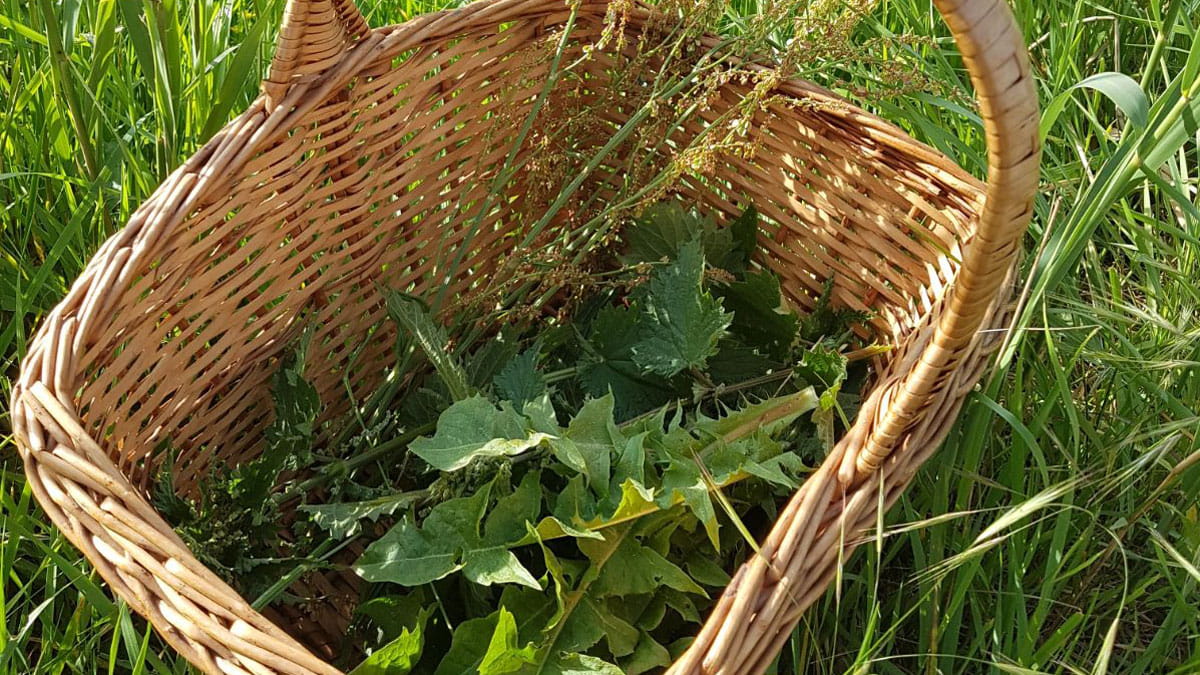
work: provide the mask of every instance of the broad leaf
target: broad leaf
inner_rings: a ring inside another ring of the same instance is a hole
[[[518,647],[518,631],[514,615],[507,609],[502,606],[498,613],[495,630],[492,636],[487,649],[478,667],[478,675],[507,675],[518,672],[535,661],[535,648],[528,644],[523,647]]]
[[[623,307],[607,307],[600,311],[592,326],[589,342],[590,349],[581,362],[579,369],[580,381],[588,395],[598,398],[611,393],[614,399],[615,416],[619,420],[627,419],[667,403],[683,393],[668,379],[646,371],[634,361],[633,349],[638,342],[640,334],[639,313]]]
[[[489,483],[470,497],[449,500],[435,507],[419,528],[406,518],[368,547],[356,564],[355,571],[366,580],[374,582],[390,582],[408,586],[415,586],[437,580],[460,570],[467,579],[481,585],[514,583],[540,589],[538,582],[509,549],[517,543],[504,539],[512,532],[510,527],[496,527],[486,538],[479,533],[489,499],[491,487]]]
[[[667,267],[656,271],[645,286],[638,289],[637,300],[643,316],[638,340],[632,349],[635,362],[644,369],[669,378],[687,369],[702,369],[710,356],[716,353],[717,344],[732,320],[732,315],[723,311],[720,302],[703,289],[704,262],[698,240],[682,247],[678,260]]]
[[[412,452],[435,468],[444,471],[455,471],[468,465],[476,458],[518,455],[541,444],[550,437],[544,433],[527,431],[527,420],[508,405],[498,409],[484,397],[476,395],[453,404],[439,416],[435,436],[418,438],[409,445]]]
[[[380,649],[374,652],[348,675],[406,675],[411,672],[420,658],[424,647],[424,630],[428,618],[432,613],[432,607],[421,611],[412,630],[404,628],[399,636]]]
[[[734,313],[730,329],[745,345],[759,349],[776,359],[786,359],[798,335],[799,316],[784,303],[778,278],[769,272],[748,273],[743,281],[734,281],[718,291],[725,309]]]

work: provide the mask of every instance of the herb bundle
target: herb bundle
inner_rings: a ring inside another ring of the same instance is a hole
[[[640,673],[665,665],[684,646],[710,601],[774,516],[774,510],[831,443],[836,416],[857,401],[842,391],[849,363],[839,348],[852,340],[851,326],[866,317],[829,308],[828,291],[816,310],[803,317],[785,304],[778,277],[753,265],[758,226],[753,208],[724,227],[669,200],[628,223],[572,305],[525,329],[506,327],[472,344],[455,344],[421,299],[392,293],[387,308],[399,331],[395,366],[380,391],[357,405],[349,423],[317,425],[322,403],[304,377],[306,340],[282,363],[273,383],[276,414],[258,459],[213,472],[197,504],[174,497],[165,466],[157,504],[201,558],[258,603],[305,601],[286,593],[291,582],[355,550],[350,567],[366,583],[344,651],[351,661],[366,657],[353,673]]]

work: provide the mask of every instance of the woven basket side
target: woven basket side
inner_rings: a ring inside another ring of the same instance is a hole
[[[1039,176],[1038,102],[1024,41],[1006,0],[934,0],[956,37],[975,87],[987,133],[989,166],[986,200],[973,232],[963,242],[962,264],[950,285],[936,289],[935,302],[923,323],[881,373],[878,384],[865,401],[851,430],[787,505],[759,553],[740,570],[688,651],[672,667],[669,673],[763,673],[805,609],[822,593],[845,558],[945,437],[968,392],[986,369],[987,358],[1004,322],[1020,242],[1032,214]]]

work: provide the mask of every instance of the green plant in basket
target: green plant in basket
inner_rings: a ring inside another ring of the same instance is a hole
[[[855,404],[855,397],[839,393],[849,364],[838,348],[852,341],[851,327],[866,316],[828,308],[828,297],[804,318],[783,303],[778,277],[754,265],[759,219],[753,208],[723,227],[673,200],[656,204],[625,225],[604,266],[594,267],[574,304],[524,329],[507,327],[472,344],[453,344],[421,299],[394,293],[387,303],[400,335],[391,382],[357,408],[346,434],[315,426],[320,406],[304,377],[304,338],[273,380],[276,418],[259,459],[214,474],[197,506],[179,500],[164,488],[160,506],[197,553],[252,598],[289,601],[284,580],[332,563],[330,553],[361,539],[352,569],[366,584],[343,654],[367,656],[355,673],[489,673],[642,672],[665,665],[684,644],[731,570],[750,554],[778,504],[822,456],[836,407]],[[281,503],[301,501],[287,521]],[[341,442],[321,447],[323,434]],[[289,533],[281,543],[271,530]]]

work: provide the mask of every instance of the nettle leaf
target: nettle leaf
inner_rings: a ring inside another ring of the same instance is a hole
[[[837,397],[847,376],[848,358],[824,342],[819,342],[803,355],[801,362],[796,368],[796,373],[811,383],[821,385],[824,389],[820,397],[820,409],[827,413],[837,406]],[[827,415],[829,424],[832,425],[832,415]],[[832,434],[831,427],[827,436]],[[832,445],[831,441],[826,445]]]
[[[536,347],[524,352],[509,361],[497,375],[494,381],[497,395],[503,400],[511,401],[514,408],[522,410],[526,403],[534,401],[543,396],[547,391],[547,384],[544,376],[537,368],[539,352]]]
[[[759,214],[754,207],[750,206],[736,219],[728,227],[732,243],[724,260],[713,257],[709,257],[719,266],[735,274],[740,274],[749,268],[752,258],[758,247],[757,241],[759,220]]]
[[[662,202],[648,207],[643,214],[625,227],[621,234],[628,246],[626,255],[622,256],[622,262],[628,265],[676,260],[683,246],[699,238],[704,256],[713,266],[738,275],[746,270],[757,247],[758,213],[752,206],[727,226],[721,227],[709,218],[699,215],[676,202]]]
[[[435,468],[444,471],[453,471],[464,468],[474,459],[484,457],[515,456],[539,445],[550,438],[549,434],[527,431],[527,419],[506,404],[498,408],[484,397],[476,395],[453,404],[439,416],[435,436],[417,438],[410,445],[410,450]]]
[[[481,536],[480,529],[489,500],[491,487],[490,483],[469,497],[449,500],[434,507],[419,528],[406,517],[382,537],[370,545],[356,563],[355,571],[367,581],[395,583],[406,586],[415,586],[434,581],[461,570],[464,578],[481,585],[514,583],[540,589],[540,584],[509,549],[517,542],[504,540],[509,534],[509,528],[497,526],[486,536]],[[517,508],[507,508],[508,513],[521,510]],[[519,500],[529,499],[522,495]]]
[[[667,267],[655,271],[646,285],[638,289],[637,300],[643,315],[639,338],[632,350],[635,362],[644,369],[669,378],[688,369],[702,369],[710,356],[716,353],[717,344],[732,320],[732,316],[723,310],[720,302],[703,289],[704,262],[699,241],[695,240],[681,248],[678,260]]]
[[[844,307],[836,307],[833,300],[834,278],[830,277],[825,282],[821,293],[814,307],[801,321],[800,337],[807,342],[816,342],[825,337],[837,337],[854,325],[864,323],[870,319],[870,313],[851,309]]]
[[[610,393],[614,396],[616,419],[624,420],[665,404],[674,399],[681,393],[671,381],[657,374],[645,372],[634,360],[633,350],[640,337],[640,314],[628,308],[610,305],[600,311],[591,327],[588,351],[579,365],[579,379],[585,391],[595,399]]]
[[[370,500],[355,502],[339,502],[317,505],[300,505],[297,510],[311,514],[313,522],[336,539],[346,539],[356,535],[362,531],[362,521],[369,520],[373,522],[384,516],[388,516],[415,503],[421,498],[421,494],[409,492],[389,495]]]
[[[293,352],[286,356],[280,369],[276,371],[272,379],[272,396],[275,406],[275,418],[265,431],[266,447],[257,459],[237,467],[232,474],[239,502],[247,506],[254,506],[262,503],[278,481],[279,475],[284,471],[296,469],[310,460],[317,419],[321,409],[320,398],[316,388],[304,378],[307,349],[311,335],[310,331],[302,336]]]
[[[374,652],[348,675],[408,675],[413,669],[420,658],[424,647],[424,629],[433,608],[421,609],[411,630],[407,627],[402,630],[399,636],[380,649]]]
[[[743,281],[735,281],[721,288],[717,292],[726,310],[734,312],[730,329],[745,345],[761,350],[773,358],[781,360],[786,359],[798,335],[800,317],[783,302],[778,276],[766,271],[747,273]]]
[[[622,260],[627,264],[676,260],[681,249],[687,244],[713,229],[711,222],[673,202],[662,202],[648,206],[642,214],[622,230],[622,237],[628,245],[627,253]]]

